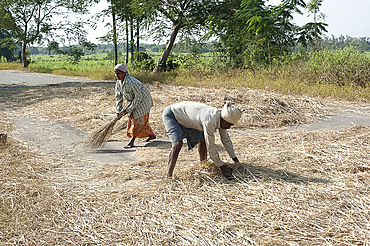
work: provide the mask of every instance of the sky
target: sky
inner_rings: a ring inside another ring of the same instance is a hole
[[[325,35],[329,36],[334,35],[332,36],[338,37],[341,35],[345,36],[347,35],[353,37],[370,37],[370,0],[324,0],[320,9],[322,13],[326,15],[324,22],[328,24],[327,29],[328,33]],[[295,23],[301,26],[309,21],[313,21],[313,17],[307,17],[307,13],[300,16],[294,16]],[[269,2],[280,2],[275,0]]]
[[[370,37],[370,0],[323,0],[323,3],[321,7],[321,12],[326,16],[323,22],[328,23],[326,36],[332,36],[338,37],[341,35],[355,37]],[[98,43],[99,41],[95,38],[106,34],[107,30],[103,23],[99,23],[97,29],[89,31],[88,38],[91,42]],[[297,25],[301,26],[308,22],[313,21],[313,17],[308,17],[306,12],[302,15],[294,15],[294,21]],[[91,10],[91,14],[93,14],[107,8],[107,1],[102,1]],[[269,0],[267,4],[276,5],[282,2],[281,0]],[[145,43],[151,43],[150,39]],[[304,2],[310,2],[308,0]]]

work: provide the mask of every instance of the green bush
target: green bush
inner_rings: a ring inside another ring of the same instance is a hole
[[[135,51],[134,53],[132,65],[132,68],[145,71],[151,71],[153,70],[155,66],[155,62],[153,58],[146,52],[140,51]]]
[[[315,82],[332,84],[342,86],[360,86],[364,88],[369,87],[370,79],[370,60],[365,54],[355,50],[352,48],[345,48],[341,50],[326,50],[318,52],[311,52],[309,58],[307,65],[308,72],[310,73],[310,77],[317,81]]]

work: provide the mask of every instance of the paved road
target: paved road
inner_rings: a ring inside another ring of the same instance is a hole
[[[140,160],[132,155],[135,151],[135,149],[123,149],[125,143],[116,141],[117,142],[108,142],[100,148],[96,150],[91,150],[84,147],[84,139],[88,133],[67,123],[63,123],[54,121],[44,121],[34,118],[16,118],[11,120],[15,129],[12,133],[18,138],[24,142],[27,146],[37,147],[42,153],[51,154],[56,151],[62,153],[66,156],[78,156],[83,159],[90,159],[102,163],[112,163],[138,161]]]
[[[342,107],[343,111],[342,112],[338,112],[334,115],[324,117],[313,123],[301,125],[296,128],[311,131],[324,130],[328,130],[341,129],[352,126],[366,126],[370,125],[370,108],[364,109],[357,108],[351,107]]]
[[[139,160],[133,154],[135,150],[128,150],[124,149],[125,143],[121,142],[108,142],[101,148],[97,150],[88,150],[83,147],[83,141],[88,133],[83,131],[68,124],[54,121],[43,121],[39,119],[31,118],[13,118],[12,121],[15,127],[13,134],[20,140],[30,146],[37,147],[42,153],[51,153],[54,151],[62,152],[70,155],[74,153],[81,155],[86,159],[90,159],[102,163],[130,162]],[[10,70],[0,70],[0,89],[6,89],[22,87],[44,86],[53,84],[72,83],[103,82],[83,78],[62,76],[46,74],[32,73]]]
[[[0,70],[0,88],[18,87],[31,86],[41,86],[53,84],[69,83],[92,82],[98,82],[98,81],[85,78],[74,77],[70,77],[48,74],[32,73],[19,71],[15,70]]]

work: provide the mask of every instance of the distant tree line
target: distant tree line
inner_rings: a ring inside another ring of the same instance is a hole
[[[324,36],[320,41],[320,46],[324,49],[334,50],[338,49],[342,49],[346,47],[351,47],[358,51],[365,52],[370,52],[370,37],[353,37],[347,36],[333,37],[328,37]],[[202,44],[192,44],[191,46],[187,46],[182,43],[175,44],[172,52],[183,53],[190,53],[195,51],[199,53],[215,52],[218,48],[217,44],[210,42]],[[96,44],[94,49],[84,51],[84,55],[107,53],[112,52],[113,48],[113,44]],[[142,43],[140,46],[140,51],[144,51],[148,53],[154,53],[161,52],[165,49],[165,44],[160,45],[156,44],[148,44]],[[52,50],[47,47],[38,46],[38,47],[33,46],[29,48],[29,54],[34,55],[47,55],[58,54],[58,52],[52,52]],[[118,50],[123,54],[126,49],[125,44],[118,44]],[[12,52],[6,51],[1,51],[3,56],[7,58],[11,57],[13,55]],[[61,48],[66,51],[69,47]],[[82,46],[78,46],[79,48],[84,49]],[[296,51],[299,51],[299,47],[297,47]],[[16,47],[15,43],[14,45],[15,49]],[[1,30],[0,33],[1,36]]]
[[[192,44],[191,46],[187,46],[182,43],[175,44],[172,52],[183,53],[189,53],[193,52],[202,53],[212,52],[216,51],[216,47],[213,43],[209,42],[210,43],[196,44]],[[59,50],[59,45],[57,43],[51,42],[49,47],[37,46],[33,46],[29,48],[29,54],[34,55],[48,55],[63,54],[67,53],[70,47],[61,47]],[[81,46],[76,46],[83,51],[84,55],[107,53],[112,52],[113,48],[113,44],[96,44],[93,49],[88,50]],[[139,51],[147,52],[148,54],[154,53],[163,52],[166,46],[165,44],[149,44],[141,43]],[[120,50],[122,55],[126,49],[126,44],[118,44],[117,48],[119,53]],[[53,43],[56,47],[52,47]],[[60,50],[63,51],[65,52],[60,52]]]
[[[370,37],[363,37],[357,38],[348,36],[344,36],[342,35],[338,37],[331,36],[333,37],[324,37],[322,40],[322,47],[328,49],[333,50],[338,49],[342,49],[346,47],[352,47],[356,50],[363,52],[370,52]]]

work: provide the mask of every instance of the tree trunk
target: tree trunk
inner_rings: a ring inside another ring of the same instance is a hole
[[[27,68],[29,64],[29,60],[28,62],[26,54],[27,45],[25,40],[24,39],[22,46],[22,58],[23,68]]]
[[[126,65],[128,64],[129,50],[129,28],[128,21],[126,18]]]
[[[113,36],[114,52],[114,65],[117,65],[118,61],[117,46],[117,29],[115,12],[113,7],[112,5],[112,10],[113,26]]]
[[[156,66],[153,71],[154,72],[161,72],[163,68],[164,63],[165,64],[168,57],[172,49],[177,35],[181,27],[181,23],[174,23],[173,30],[169,41],[162,55],[158,60]]]
[[[269,67],[271,70],[272,62],[271,57],[271,53],[270,42],[268,41],[267,45],[268,43],[268,51],[269,63]]]
[[[139,51],[140,49],[140,47],[139,40],[140,42],[139,38],[140,40],[139,32],[140,30],[139,25],[139,21],[137,18],[136,25],[136,51]]]
[[[131,57],[130,61],[131,59],[131,65],[133,61],[134,45],[134,33],[133,20],[131,16],[130,21],[130,37],[131,35],[130,43],[130,47]]]

